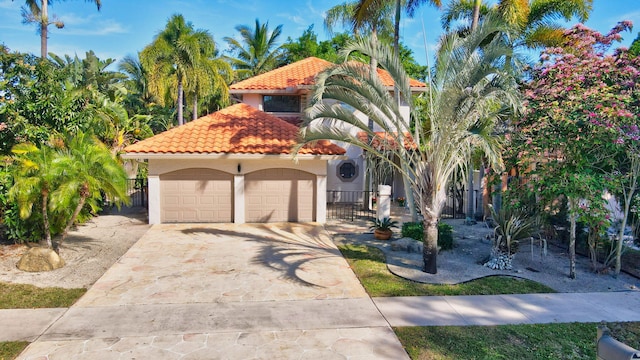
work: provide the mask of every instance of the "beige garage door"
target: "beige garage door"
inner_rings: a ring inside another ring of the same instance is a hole
[[[208,222],[233,222],[233,175],[224,172],[210,169],[195,168],[176,171],[169,173],[160,176],[161,208],[161,223]]]
[[[315,220],[315,198],[316,188],[315,175],[298,170],[288,169],[269,169],[250,173],[245,176],[245,214],[247,222],[303,222]]]

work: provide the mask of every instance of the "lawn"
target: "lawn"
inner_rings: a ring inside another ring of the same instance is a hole
[[[30,343],[26,342],[0,342],[0,360],[8,360],[15,359],[26,347]]]
[[[544,285],[528,280],[513,277],[499,276],[492,276],[454,285],[439,285],[419,283],[401,278],[390,273],[387,268],[383,252],[375,247],[369,247],[362,245],[346,245],[338,247],[371,297],[401,296],[432,296],[455,295],[489,295],[535,293],[554,293],[554,290]]]
[[[403,345],[412,359],[446,360],[463,359],[519,359],[523,360],[554,359],[596,359],[596,348],[595,344],[597,323],[571,323],[565,324],[505,325],[501,326],[433,327],[406,327],[394,329]],[[640,348],[640,322],[607,324],[614,337],[635,348]]]
[[[18,309],[41,308],[46,308],[69,307],[79,299],[87,290],[83,288],[77,289],[51,288],[39,288],[33,285],[0,283],[0,309]]]
[[[595,339],[598,323],[571,323],[569,324],[551,324],[484,326],[408,327],[393,328],[398,337],[412,359],[446,360],[469,359],[594,359],[596,355]],[[395,276],[387,270],[383,252],[377,248],[360,245],[347,245],[338,247],[369,294],[374,297],[391,296],[481,295],[556,292],[550,288],[532,281],[508,277],[491,276],[456,285],[435,285],[418,283]],[[640,321],[629,323],[606,323],[615,338],[635,348],[640,348]]]

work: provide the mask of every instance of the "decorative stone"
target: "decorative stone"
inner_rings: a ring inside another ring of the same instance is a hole
[[[33,272],[51,271],[63,267],[65,264],[64,260],[54,251],[52,249],[39,247],[33,247],[26,252],[17,263],[17,268],[23,271]]]
[[[508,255],[504,253],[499,252],[494,249],[492,253],[491,259],[483,265],[495,270],[513,270],[512,264],[515,254]]]
[[[410,253],[417,253],[421,254],[423,251],[423,243],[420,242],[408,237],[407,237],[391,242],[391,247],[392,251],[404,251]]]

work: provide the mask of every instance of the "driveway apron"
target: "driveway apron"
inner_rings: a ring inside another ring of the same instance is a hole
[[[95,283],[83,297],[21,354],[20,359],[311,359],[404,359],[408,358],[390,327],[366,293],[322,226],[317,224],[278,223],[274,224],[197,224],[155,225],[115,264]]]

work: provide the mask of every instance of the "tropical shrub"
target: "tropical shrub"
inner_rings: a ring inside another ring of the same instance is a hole
[[[442,222],[438,222],[438,243],[441,250],[449,250],[453,249],[453,227],[449,224]],[[423,241],[423,224],[420,222],[405,222],[402,226],[402,236],[412,238],[419,241]]]

